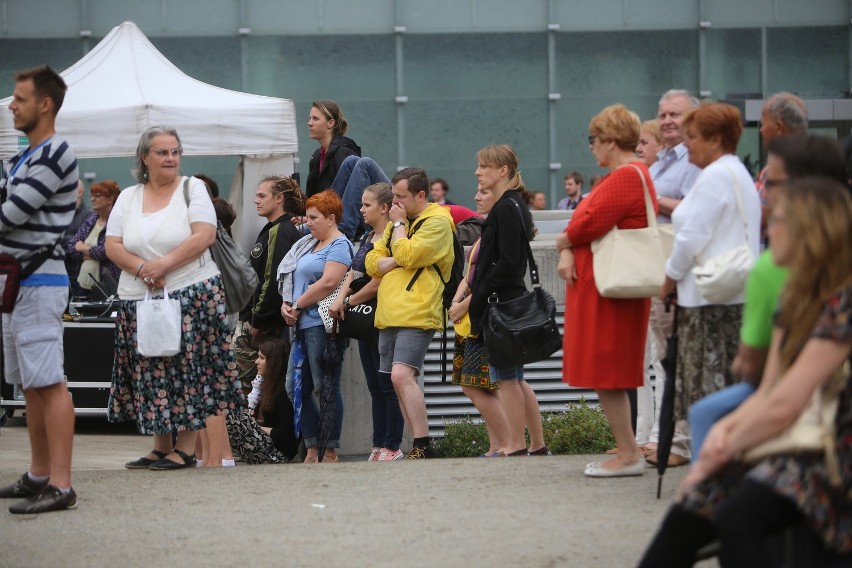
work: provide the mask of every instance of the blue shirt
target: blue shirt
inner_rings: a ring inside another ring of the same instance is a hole
[[[351,266],[353,253],[351,244],[346,237],[342,235],[320,250],[309,252],[298,259],[293,278],[293,298],[298,299],[307,289],[310,285],[321,279],[327,261],[337,262],[346,266],[347,268]],[[298,324],[300,329],[324,325],[319,313],[318,302],[310,306],[302,306]]]
[[[657,196],[680,200],[684,198],[692,187],[701,171],[701,170],[688,161],[688,149],[681,143],[673,148],[663,148],[657,155],[657,160],[649,169]],[[671,216],[658,214],[658,223],[671,223]]]

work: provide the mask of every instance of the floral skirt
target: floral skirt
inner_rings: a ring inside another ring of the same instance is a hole
[[[226,419],[227,431],[231,446],[233,452],[241,457],[247,464],[282,463],[290,463],[292,460],[284,455],[275,445],[270,435],[263,431],[258,423],[244,411],[237,411],[228,413]]]
[[[694,308],[678,307],[677,314],[678,352],[676,365],[675,396],[674,412],[676,421],[686,419],[689,407],[698,400],[733,383],[734,379],[730,371],[731,365],[737,353],[742,315],[742,304],[735,305],[713,305]]]
[[[456,337],[453,360],[452,384],[477,388],[485,390],[498,390],[498,384],[491,381],[484,342],[481,338],[475,337],[460,338]]]
[[[135,420],[140,434],[162,434],[184,430],[197,430],[205,427],[205,418],[214,415],[222,415],[245,406],[233,352],[230,345],[231,333],[226,322],[225,305],[221,277],[217,276],[172,292],[171,297],[180,300],[182,317],[182,352],[170,357],[143,357],[136,352],[136,300],[120,300],[116,323],[115,354],[107,418],[113,422]]]

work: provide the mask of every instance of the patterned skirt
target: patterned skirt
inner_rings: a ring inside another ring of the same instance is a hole
[[[270,435],[263,431],[258,423],[244,411],[230,412],[226,418],[227,430],[231,446],[233,452],[241,457],[247,464],[284,463],[290,463],[291,459],[285,456],[281,451],[277,449]]]
[[[735,382],[730,370],[731,365],[737,353],[742,316],[742,304],[736,305],[713,305],[694,308],[678,307],[677,314],[678,352],[676,365],[675,396],[674,414],[676,420],[686,419],[689,407],[698,400]]]
[[[483,339],[476,337],[470,337],[464,338],[456,337],[453,360],[452,384],[477,388],[485,390],[498,390],[498,384],[490,380],[486,351]]]
[[[225,305],[221,277],[217,276],[172,292],[172,297],[180,300],[182,317],[182,352],[170,357],[143,357],[136,352],[136,300],[120,300],[116,324],[115,355],[108,409],[108,419],[113,422],[135,420],[140,434],[159,434],[204,428],[206,418],[213,415],[222,415],[245,406],[231,344],[231,334],[226,322]]]

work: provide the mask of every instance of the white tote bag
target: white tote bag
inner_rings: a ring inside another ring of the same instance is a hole
[[[592,242],[593,268],[595,283],[599,293],[603,297],[620,299],[653,297],[657,295],[664,281],[666,257],[664,251],[663,237],[657,222],[646,181],[640,169],[633,165],[642,181],[648,228],[621,230],[615,227],[602,237]]]
[[[699,294],[711,304],[724,304],[732,298],[743,292],[747,278],[755,262],[755,258],[748,241],[748,224],[745,216],[741,193],[739,184],[733,171],[729,169],[733,178],[735,196],[738,213],[744,228],[745,242],[733,249],[717,255],[694,267],[692,271]]]
[[[160,299],[151,299],[148,291],[144,299],[136,303],[137,319],[137,350],[140,355],[148,357],[166,357],[175,355],[181,350],[181,310],[179,301],[168,297],[168,291],[164,288],[164,297]]]

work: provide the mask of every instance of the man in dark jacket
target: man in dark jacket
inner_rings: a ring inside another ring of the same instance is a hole
[[[267,223],[260,232],[249,256],[250,262],[258,277],[258,285],[251,301],[240,312],[240,331],[233,344],[242,384],[246,395],[253,389],[251,384],[257,372],[255,361],[257,357],[257,346],[265,336],[283,337],[286,325],[280,311],[282,303],[276,280],[277,267],[295,242],[302,236],[292,223],[293,215],[303,215],[305,197],[298,185],[292,178],[284,176],[267,176],[259,184],[255,196],[255,203],[258,215],[267,219]]]

